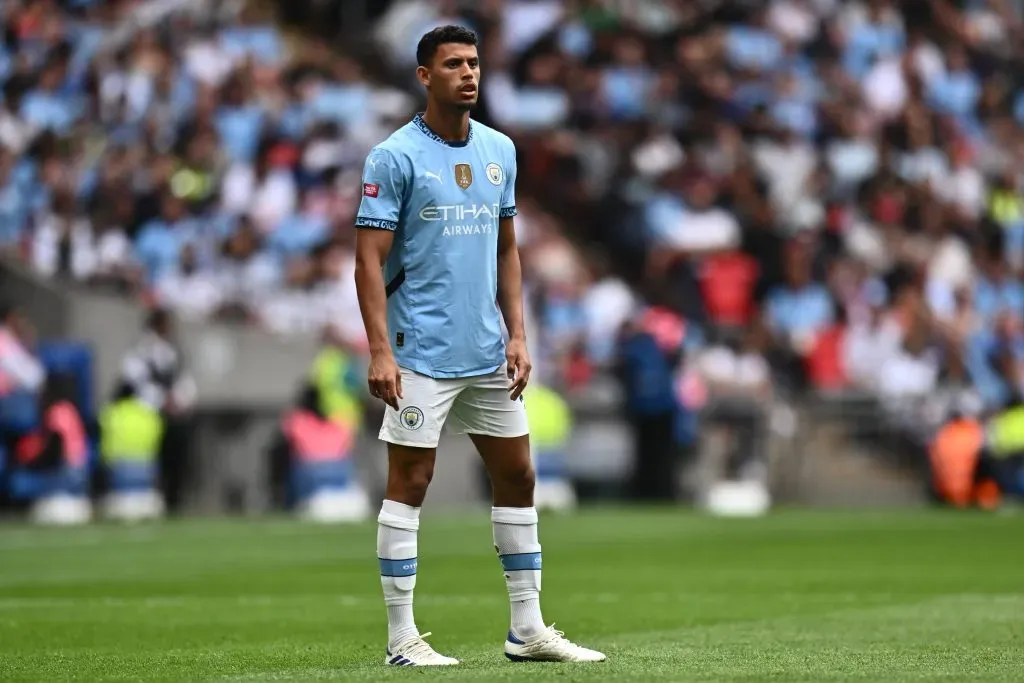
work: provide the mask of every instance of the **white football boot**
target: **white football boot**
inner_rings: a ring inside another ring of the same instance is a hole
[[[505,655],[509,660],[518,662],[527,661],[560,662],[599,662],[607,659],[603,653],[580,646],[566,639],[563,632],[556,630],[553,625],[536,636],[524,639],[517,637],[510,629],[504,647]]]
[[[424,639],[431,633],[424,634],[406,639],[393,648],[389,647],[386,650],[385,664],[399,666],[445,666],[459,664],[459,660],[438,654]]]

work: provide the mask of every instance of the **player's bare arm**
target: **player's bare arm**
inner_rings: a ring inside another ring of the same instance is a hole
[[[382,400],[394,409],[398,410],[398,399],[402,397],[401,377],[389,343],[386,308],[387,298],[382,268],[390,252],[393,241],[394,233],[389,230],[362,229],[356,231],[356,260],[355,279],[359,304],[369,344],[371,356],[368,371],[368,384],[371,395]]]
[[[498,250],[498,301],[510,338],[506,351],[509,378],[513,381],[510,387],[510,399],[517,400],[526,388],[532,368],[526,343],[523,315],[522,286],[522,273],[514,226],[514,217],[500,218],[499,225]]]

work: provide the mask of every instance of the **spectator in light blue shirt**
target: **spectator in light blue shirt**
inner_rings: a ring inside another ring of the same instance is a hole
[[[352,126],[364,123],[372,113],[370,104],[371,92],[368,86],[364,83],[343,84],[334,82],[328,82],[319,86],[316,94],[309,103],[309,109],[315,119],[330,121]]]
[[[750,24],[731,26],[726,33],[724,49],[727,59],[734,67],[759,71],[772,71],[782,62],[784,55],[783,45],[777,35],[767,28],[765,9],[756,11],[754,19]]]
[[[278,119],[278,133],[283,137],[293,140],[300,140],[309,130],[315,119],[310,107],[303,99],[304,78],[295,78],[284,82],[284,88],[288,98]]]
[[[26,94],[21,104],[21,115],[28,122],[40,129],[49,129],[62,136],[68,133],[81,113],[78,98],[60,90],[66,74],[66,63],[64,59],[57,58],[50,61],[44,69],[39,80],[39,87]]]
[[[877,58],[893,56],[902,52],[905,48],[906,38],[903,27],[895,20],[887,16],[888,9],[887,3],[876,1],[870,2],[869,13],[867,20],[853,27],[848,35],[843,55],[843,64],[847,72],[855,78],[863,78]]]
[[[651,93],[656,83],[656,78],[646,63],[645,49],[643,43],[631,38],[619,39],[615,47],[615,63],[604,70],[601,76],[601,89],[606,107],[613,118],[620,119],[633,119],[643,116],[647,111]]]
[[[766,303],[765,315],[768,326],[790,350],[802,356],[808,352],[817,334],[825,330],[834,320],[834,303],[826,287],[812,279],[810,257],[800,245],[790,245],[785,254],[785,283],[769,292]]]
[[[809,93],[802,91],[800,82],[795,74],[786,74],[778,82],[776,98],[769,108],[770,113],[775,123],[785,130],[789,130],[806,139],[811,138],[816,134],[818,127],[817,109],[813,98],[809,97]]]
[[[250,58],[258,63],[271,66],[280,64],[284,56],[284,50],[278,30],[274,25],[261,22],[259,6],[253,3],[246,3],[239,16],[239,23],[227,27],[220,33],[221,48],[238,62]]]
[[[300,210],[285,217],[273,230],[269,235],[268,246],[271,252],[285,260],[295,256],[309,253],[316,246],[327,239],[331,228],[327,217],[311,210],[307,202],[308,189],[303,189],[299,195],[298,202]]]
[[[1008,267],[1000,254],[990,254],[986,260],[983,272],[979,276],[974,284],[974,306],[976,311],[986,325],[990,326],[1001,313],[1010,312],[1019,318],[1024,312],[1024,284],[1019,280],[1008,273]]]
[[[20,186],[14,171],[15,160],[7,151],[0,151],[0,249],[17,245],[21,239],[30,213],[30,208],[27,195]]]
[[[963,119],[973,114],[982,92],[981,80],[970,70],[969,59],[961,46],[952,46],[947,53],[947,70],[933,79],[927,93],[929,103],[939,112],[953,115]]]
[[[988,407],[995,408],[1003,406],[1020,387],[1014,385],[1000,367],[1000,359],[1011,358],[1017,363],[1024,362],[1024,343],[1019,326],[1019,318],[1004,312],[991,322],[990,326],[977,329],[965,341],[964,360],[972,381]]]
[[[197,224],[186,217],[184,201],[167,192],[162,199],[160,217],[153,219],[142,226],[136,239],[135,248],[137,261],[145,268],[147,280],[153,282],[173,271],[178,265],[182,249],[185,244],[197,244],[201,236]]]
[[[1024,126],[1024,89],[1017,94],[1017,95],[1014,101],[1013,108],[1014,116],[1019,125]]]
[[[254,160],[260,141],[265,119],[265,113],[261,107],[252,100],[251,93],[247,93],[242,82],[237,77],[232,79],[224,86],[222,104],[215,114],[215,124],[223,146],[231,160],[250,163]]]

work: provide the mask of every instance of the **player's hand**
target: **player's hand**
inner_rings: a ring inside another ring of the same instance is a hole
[[[368,385],[371,396],[380,399],[397,411],[398,407],[398,399],[403,398],[400,372],[393,356],[390,352],[371,355],[368,371]]]
[[[525,341],[514,339],[508,343],[506,352],[508,377],[511,381],[509,388],[511,400],[515,401],[521,396],[528,383],[532,367]]]

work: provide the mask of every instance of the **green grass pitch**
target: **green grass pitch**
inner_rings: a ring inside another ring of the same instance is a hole
[[[440,670],[383,667],[385,628],[374,549],[374,525],[346,528],[306,526],[287,521],[189,521],[134,528],[100,526],[81,530],[45,530],[0,526],[0,681],[121,680],[256,681],[281,680],[656,681],[1024,681],[1024,517],[932,512],[780,512],[759,520],[713,520],[678,510],[598,509],[570,517],[541,516],[541,540],[544,546],[543,600],[545,616],[576,641],[606,651],[609,662],[589,665],[512,664],[502,655],[508,605],[486,511],[454,517],[426,514],[421,527],[416,619],[438,650],[464,660],[461,666]]]

